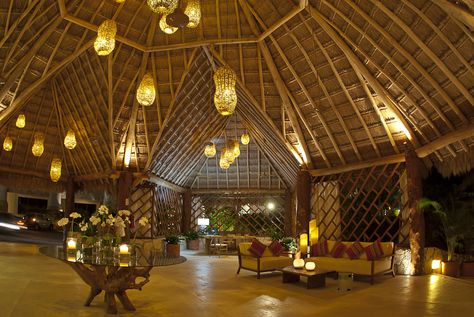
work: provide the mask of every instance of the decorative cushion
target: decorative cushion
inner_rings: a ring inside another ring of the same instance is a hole
[[[384,255],[382,246],[380,240],[376,240],[374,243],[364,248],[367,258],[367,260],[375,260],[383,256]]]
[[[258,257],[261,257],[263,254],[266,248],[266,245],[265,245],[261,242],[258,240],[254,238],[252,241],[249,251],[253,254]]]
[[[356,241],[350,246],[346,249],[346,253],[351,260],[356,259],[358,259],[360,255],[364,252],[364,247],[362,246],[360,242]]]
[[[331,251],[331,256],[335,258],[339,258],[342,257],[346,249],[346,246],[341,242],[336,242],[336,243]]]
[[[268,246],[268,248],[272,253],[275,256],[279,256],[284,250],[284,249],[282,245],[279,241],[275,240]]]
[[[322,241],[321,241],[311,246],[311,252],[312,256],[324,256],[329,253],[328,248],[328,244],[326,240]]]

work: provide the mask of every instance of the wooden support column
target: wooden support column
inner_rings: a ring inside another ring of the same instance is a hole
[[[423,195],[421,170],[423,169],[423,164],[414,150],[411,148],[406,150],[405,154],[406,160],[406,167],[407,185],[406,189],[408,200],[408,213],[409,235],[411,254],[411,275],[420,275],[424,274],[424,257],[425,235],[425,226],[424,217],[422,211],[418,209],[418,203]]]
[[[183,234],[191,230],[191,222],[192,202],[192,194],[190,189],[187,189],[183,194],[183,210],[182,214],[181,231]]]
[[[67,180],[66,187],[66,202],[64,216],[65,217],[69,218],[69,214],[74,211],[75,192],[77,188],[76,184],[75,184],[73,176],[69,176]],[[63,227],[63,241],[64,247],[66,244],[66,240],[70,226],[69,227],[68,225]]]
[[[125,171],[127,172],[120,172],[118,182],[117,205],[118,210],[127,209],[129,209],[129,199],[130,197],[133,180],[133,173],[131,172]]]
[[[294,236],[295,235],[292,229],[292,224],[293,214],[292,209],[293,211],[293,206],[292,201],[293,203],[292,195],[291,191],[288,190],[285,195],[285,200],[284,227],[284,235],[288,237],[290,236]]]
[[[296,233],[299,234],[303,232],[308,232],[308,227],[311,216],[311,177],[308,171],[299,171],[297,178],[296,191],[296,215],[297,219],[296,228]]]

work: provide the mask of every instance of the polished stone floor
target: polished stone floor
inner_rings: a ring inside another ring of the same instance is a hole
[[[419,277],[389,276],[379,278],[374,285],[364,282],[355,282],[353,291],[347,292],[336,291],[336,281],[329,277],[326,288],[307,290],[304,284],[282,284],[281,277],[278,273],[264,275],[263,279],[257,280],[254,273],[245,270],[236,276],[237,258],[231,256],[218,258],[192,254],[184,252],[189,261],[179,265],[153,269],[150,282],[141,291],[130,291],[129,296],[137,308],[135,313],[125,312],[118,303],[120,316],[229,316],[254,317],[359,316],[472,316],[474,309],[474,280],[457,279],[436,275]],[[89,289],[69,267],[59,261],[39,254],[36,246],[26,244],[0,243],[0,317],[15,317],[36,316],[40,317],[73,316],[106,316],[102,297],[96,299],[90,308],[82,306]]]

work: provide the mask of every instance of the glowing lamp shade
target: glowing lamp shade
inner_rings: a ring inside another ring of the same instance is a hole
[[[433,259],[435,260],[432,260],[431,266],[432,270],[439,270],[441,266],[441,260]]]
[[[127,244],[121,244],[119,247],[119,254],[122,255],[129,255],[130,253],[130,246]]]
[[[211,158],[215,156],[216,154],[216,145],[211,142],[210,142],[205,146],[204,153],[206,157]]]
[[[267,208],[270,210],[274,210],[275,208],[275,203],[270,201],[270,202],[267,203]]]
[[[249,134],[245,133],[246,134],[242,134],[241,139],[241,143],[244,145],[248,145],[250,141],[250,137]]]
[[[13,146],[13,144],[12,139],[8,136],[6,137],[5,138],[3,144],[3,149],[8,152],[12,150]]]
[[[307,262],[305,265],[305,269],[308,271],[314,271],[315,269],[315,262]]]
[[[198,218],[197,220],[197,224],[200,226],[208,226],[210,222],[209,218]]]
[[[161,30],[165,33],[170,35],[171,34],[175,33],[178,29],[177,27],[170,26],[166,21],[166,15],[163,15],[160,20],[159,22],[159,26]]]
[[[153,78],[151,74],[147,73],[148,74],[145,74],[137,90],[137,93],[136,98],[140,105],[144,106],[148,106],[152,105],[155,100],[156,94],[156,92]]]
[[[230,67],[224,66],[218,68],[214,74],[213,78],[215,83],[216,89],[214,96],[214,100],[215,106],[219,113],[224,116],[228,116],[233,113],[237,104],[237,95],[235,90],[236,76],[233,70]]]
[[[127,0],[115,0],[116,3],[123,3]]]
[[[314,219],[309,222],[309,234],[310,244],[311,246],[317,243],[318,241],[319,233],[316,219]]]
[[[33,155],[39,157],[43,154],[44,150],[44,134],[40,133],[36,133],[34,136],[34,143],[32,147],[32,151]]]
[[[16,122],[16,127],[20,128],[24,128],[26,124],[26,118],[24,114],[20,114],[17,119]]]
[[[231,165],[235,160],[235,157],[233,147],[233,142],[228,142],[225,148],[223,148],[222,152],[222,156],[224,156],[224,159],[228,161]]]
[[[50,177],[53,182],[58,182],[61,176],[61,172],[62,164],[61,159],[57,158],[54,158],[51,163],[50,172]]]
[[[186,26],[189,28],[195,28],[199,25],[201,17],[201,10],[200,1],[198,0],[188,0],[188,2],[184,12],[189,18],[189,22]]]
[[[67,242],[66,240],[67,246],[67,250],[76,250],[77,246],[77,239],[75,238],[67,238]]]
[[[75,134],[73,130],[68,130],[68,131],[64,140],[64,144],[66,148],[71,150],[75,148],[77,144]]]
[[[297,269],[301,269],[305,267],[305,263],[304,259],[295,259],[293,262],[293,267]]]
[[[179,0],[147,0],[147,3],[151,10],[156,13],[166,15],[171,13],[177,8]]]
[[[117,30],[115,21],[111,20],[106,20],[98,27],[98,35],[94,43],[94,48],[99,56],[105,56],[110,54],[114,50],[115,46],[115,38]]]
[[[304,254],[308,253],[308,234],[306,233],[302,233],[300,236],[300,251]]]
[[[219,162],[219,165],[221,169],[226,170],[230,168],[230,163],[221,155]]]
[[[234,157],[239,157],[241,153],[240,150],[240,143],[236,140],[235,142],[234,140],[233,151]]]

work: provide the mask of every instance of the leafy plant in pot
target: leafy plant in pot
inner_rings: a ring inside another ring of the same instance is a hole
[[[178,257],[180,256],[180,252],[179,237],[175,235],[165,236],[166,248],[166,252],[168,256],[173,257]]]
[[[186,240],[186,248],[189,250],[199,250],[199,234],[195,231],[189,231],[184,235]]]

